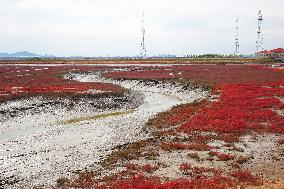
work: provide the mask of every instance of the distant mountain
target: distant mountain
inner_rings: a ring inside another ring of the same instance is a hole
[[[8,57],[6,58],[11,58],[26,57],[43,57],[40,55],[38,55],[30,52],[24,51],[20,52],[12,53],[0,53],[0,57],[3,58]]]

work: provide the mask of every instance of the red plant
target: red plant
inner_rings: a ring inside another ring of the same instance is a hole
[[[175,142],[162,142],[160,145],[161,148],[166,151],[181,150],[185,150],[186,148],[186,144]]]
[[[0,101],[3,101],[24,96],[37,95],[47,95],[51,96],[55,94],[63,95],[74,94],[78,94],[92,93],[89,91],[93,90],[99,92],[122,92],[122,88],[118,86],[106,83],[91,82],[87,83],[64,79],[62,76],[64,73],[71,72],[99,71],[106,68],[90,66],[69,66],[64,66],[0,66]]]
[[[209,154],[210,156],[214,156],[219,157],[217,158],[221,161],[227,161],[235,159],[235,156],[231,154],[228,154],[220,152],[214,151],[210,151]]]
[[[199,143],[201,144],[196,143],[186,144],[188,143],[171,142],[162,142],[160,145],[161,148],[166,151],[181,150],[190,150],[203,151],[207,151],[211,149],[211,147],[206,144]]]
[[[284,133],[284,118],[276,113],[273,109],[282,109],[284,105],[277,97],[284,97],[283,80],[283,73],[261,65],[179,65],[177,66],[171,66],[130,68],[129,71],[117,72],[109,72],[104,75],[107,77],[133,79],[187,79],[193,82],[209,84],[214,88],[213,93],[217,91],[222,94],[219,101],[213,103],[209,106],[197,111],[190,106],[183,106],[175,112],[171,112],[166,116],[163,122],[165,126],[170,125],[176,125],[185,121],[187,122],[181,126],[180,130],[185,132],[198,131],[209,131],[223,133],[237,133],[242,134],[249,131]]]
[[[188,153],[187,156],[189,156],[191,158],[198,160],[200,160],[200,158],[198,154],[196,153]]]
[[[153,165],[150,164],[146,164],[141,167],[141,168],[144,172],[151,173],[152,173],[158,169],[160,167]]]
[[[70,187],[79,188],[88,188],[94,186],[95,182],[94,177],[97,175],[93,172],[83,172],[79,174],[78,178],[73,181],[70,185],[72,186]]]
[[[246,170],[237,170],[233,172],[230,174],[238,180],[238,182],[243,183],[247,183],[255,185],[257,185],[261,184],[261,181],[259,177],[258,176],[254,176],[250,171]]]
[[[163,128],[171,126],[174,126],[184,122],[191,118],[196,112],[202,108],[203,108],[209,104],[206,100],[196,103],[186,104],[175,107],[172,109],[166,112],[160,113],[159,116],[158,116],[152,120],[152,124],[156,127],[159,128]]]
[[[197,166],[192,166],[191,164],[187,163],[182,163],[179,168],[182,172],[187,173],[190,171],[194,174],[199,176],[204,174],[205,173],[213,173],[215,175],[220,175],[220,170],[217,170],[213,168],[209,168]]]
[[[211,149],[212,147],[209,146],[209,145],[201,143],[193,143],[188,145],[187,144],[187,149],[190,150],[203,151],[207,151]]]
[[[271,82],[280,81],[283,79],[282,75],[279,71],[277,73],[272,70],[260,65],[215,65],[183,65],[171,66],[147,67],[129,67],[129,71],[108,72],[104,75],[107,77],[121,79],[177,79],[181,78],[188,79],[194,82],[211,84],[213,86],[227,84],[235,84],[244,83],[255,84]]]
[[[182,163],[179,168],[181,171],[187,171],[192,169],[192,166],[188,163]]]
[[[284,104],[279,100],[273,97],[284,95],[284,90],[279,88],[266,88],[261,86],[243,85],[227,85],[223,87],[221,98],[219,102],[216,102],[207,108],[205,108],[186,123],[181,126],[180,129],[186,132],[190,132],[194,130],[219,132],[224,133],[243,133],[250,130],[276,132],[284,133],[284,118],[271,109],[282,109]]]
[[[179,179],[166,182],[161,182],[159,178],[153,177],[147,177],[140,175],[136,175],[136,176],[123,180],[106,184],[107,185],[96,186],[96,188],[101,189],[115,188],[124,189],[178,189],[225,189],[230,188],[228,187],[232,185],[232,181],[230,179],[218,176],[211,178],[198,178],[193,180],[183,179]]]
[[[277,143],[281,145],[283,145],[284,143],[284,138],[277,140]]]
[[[239,142],[239,135],[236,134],[238,133],[233,133],[235,134],[219,134],[213,137],[215,140],[221,140],[227,143],[232,143]]]

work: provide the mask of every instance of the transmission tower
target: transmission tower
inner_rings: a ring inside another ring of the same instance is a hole
[[[258,14],[258,25],[257,36],[256,49],[256,53],[264,50],[263,46],[264,42],[263,43],[264,39],[262,31],[263,17],[261,9]]]
[[[147,51],[145,45],[145,36],[146,32],[145,27],[144,15],[144,11],[143,10],[142,21],[142,34],[141,49],[141,57],[144,58],[147,56]]]
[[[240,48],[239,39],[239,18],[237,18],[236,21],[236,27],[235,42],[235,48],[234,55],[237,56],[239,55],[239,46]]]

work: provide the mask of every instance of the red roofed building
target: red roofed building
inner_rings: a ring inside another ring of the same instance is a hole
[[[269,50],[265,50],[257,53],[255,54],[259,57],[270,58],[278,58],[283,59],[284,57],[284,48],[278,48],[277,49]]]

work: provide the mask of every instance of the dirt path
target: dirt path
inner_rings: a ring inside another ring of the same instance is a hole
[[[151,85],[134,81],[117,82],[109,80],[107,82],[119,84],[137,94],[137,98],[144,97],[142,104],[135,109],[121,109],[119,111],[128,113],[115,113],[108,110],[101,112],[93,112],[89,115],[81,114],[80,111],[69,110],[63,111],[51,106],[48,112],[38,112],[24,116],[10,118],[0,123],[0,178],[13,185],[8,186],[7,188],[30,188],[35,185],[52,185],[60,177],[72,176],[75,171],[82,170],[86,167],[95,167],[115,146],[139,140],[149,136],[142,132],[142,127],[147,120],[158,113],[166,110],[176,105],[183,103],[201,99],[206,97],[208,93],[198,89],[193,89],[189,91],[182,91],[181,87],[168,84],[159,84]],[[87,75],[73,74],[73,78],[80,81],[107,81],[94,74]],[[7,106],[22,106],[21,101],[0,105],[0,109],[7,108]],[[97,119],[80,119],[81,117],[86,118],[86,116],[94,117]],[[38,103],[42,101],[37,99],[32,103]],[[78,120],[69,124],[68,120]],[[100,117],[101,114],[106,115],[112,115]]]

